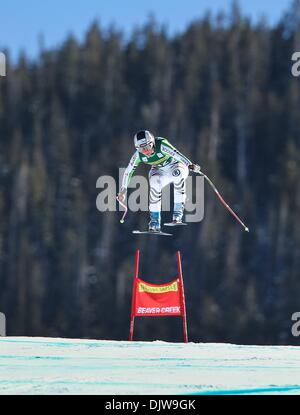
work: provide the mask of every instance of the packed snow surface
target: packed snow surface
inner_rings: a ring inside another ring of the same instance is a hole
[[[77,339],[10,337],[2,337],[0,341],[0,394],[102,394],[109,395],[126,394],[130,395],[217,394],[300,394],[300,347],[290,346],[248,346],[229,344],[195,343],[137,342],[87,340]]]

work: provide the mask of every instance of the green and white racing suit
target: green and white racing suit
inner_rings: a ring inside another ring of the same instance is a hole
[[[141,162],[151,166],[149,174],[150,189],[149,204],[149,212],[161,212],[161,203],[162,189],[170,183],[174,182],[174,212],[179,210],[179,208],[183,211],[186,199],[186,189],[185,182],[189,174],[188,166],[192,164],[190,160],[179,152],[167,139],[160,137],[156,137],[155,142],[154,153],[149,157],[137,151],[133,155],[124,173],[122,184],[122,188],[127,189],[130,181],[136,169]]]

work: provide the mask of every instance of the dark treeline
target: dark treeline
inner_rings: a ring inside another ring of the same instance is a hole
[[[296,0],[289,11],[274,28],[262,21],[254,25],[233,5],[230,16],[204,17],[190,24],[185,31],[172,37],[151,18],[144,27],[136,29],[127,40],[116,28],[103,30],[97,22],[91,26],[82,44],[70,35],[57,50],[42,50],[37,61],[31,61],[23,54],[14,66],[8,62],[7,77],[0,80],[0,310],[6,314],[8,335],[79,337],[106,339],[128,339],[131,296],[135,249],[141,249],[141,277],[153,282],[172,280],[176,272],[175,254],[178,249],[182,252],[190,340],[255,344],[296,344],[300,340],[291,336],[292,314],[300,310],[300,223],[299,219],[300,197],[300,116],[300,79],[291,75],[292,53],[300,50],[300,3]],[[205,186],[205,217],[203,221],[175,231],[173,238],[138,238],[131,234],[131,229],[146,226],[149,217],[144,213],[130,213],[124,225],[119,224],[120,212],[99,212],[96,207],[98,177],[109,174],[117,179],[119,167],[125,167],[134,150],[132,137],[136,131],[144,128],[166,137],[184,153],[198,163],[213,180],[225,198],[251,229],[249,234],[228,214],[209,187]],[[136,339],[182,340],[180,322],[175,318],[145,318],[136,321]]]

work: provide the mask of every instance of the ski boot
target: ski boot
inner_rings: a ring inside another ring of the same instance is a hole
[[[182,203],[175,203],[174,206],[173,216],[173,220],[172,223],[175,224],[181,224],[182,222],[184,211],[184,204]]]
[[[161,230],[161,216],[160,212],[150,212],[149,233],[150,232],[160,232]]]

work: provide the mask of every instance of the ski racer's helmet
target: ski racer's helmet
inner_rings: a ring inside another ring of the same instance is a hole
[[[152,152],[155,144],[155,138],[153,134],[147,130],[142,130],[138,132],[137,132],[134,137],[134,144],[136,149],[140,152],[145,153]]]

